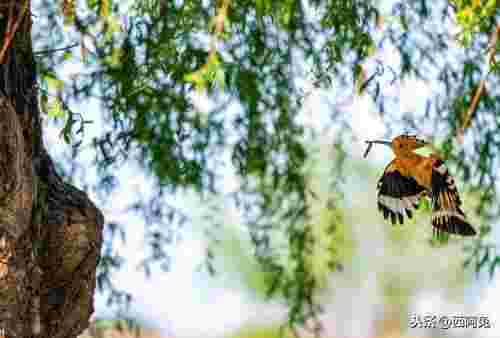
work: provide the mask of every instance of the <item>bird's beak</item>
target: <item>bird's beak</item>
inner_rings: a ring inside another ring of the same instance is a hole
[[[372,141],[366,141],[366,143],[368,143],[383,144],[388,146],[391,147],[392,143],[390,141],[374,140]]]
[[[385,141],[376,140],[372,141],[365,141],[368,145],[368,146],[364,154],[364,158],[366,158],[371,148],[374,143],[377,144],[383,144],[388,146],[391,147],[392,143],[388,141]]]

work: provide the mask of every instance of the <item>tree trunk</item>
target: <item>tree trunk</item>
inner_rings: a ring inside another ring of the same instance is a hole
[[[88,320],[93,310],[93,297],[95,289],[96,273],[102,242],[103,215],[83,192],[64,182],[56,172],[52,161],[43,146],[36,77],[36,71],[31,42],[31,16],[29,6],[24,12],[25,1],[0,1],[0,35],[2,39],[0,46],[0,249],[0,337],[17,338],[39,337],[62,338],[75,337],[88,326]]]

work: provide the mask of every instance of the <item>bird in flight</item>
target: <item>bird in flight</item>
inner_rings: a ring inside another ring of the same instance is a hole
[[[432,210],[431,219],[433,228],[437,233],[444,232],[466,236],[474,236],[476,232],[466,219],[465,215],[461,208],[461,201],[453,178],[442,160],[435,154],[424,156],[418,154],[413,151],[431,144],[414,136],[403,134],[390,141],[367,141],[368,147],[364,156],[366,157],[373,144],[383,144],[391,147],[395,157],[386,167],[382,176],[379,180],[377,185],[378,209],[383,215],[385,219],[391,218],[392,224],[398,223],[403,224],[404,216],[412,219],[412,214],[418,207],[420,199],[430,197]]]

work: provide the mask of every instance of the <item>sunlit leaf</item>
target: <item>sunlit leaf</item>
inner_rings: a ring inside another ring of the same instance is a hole
[[[60,100],[56,97],[55,97],[50,100],[50,102],[48,106],[48,114],[50,117],[57,118],[65,116],[65,112],[64,111]]]
[[[48,100],[48,96],[46,93],[42,93],[40,99],[41,111],[47,114],[48,114],[49,110]]]
[[[73,57],[73,53],[70,51],[65,51],[63,54],[63,58],[64,60],[68,60],[72,58]]]
[[[121,48],[117,47],[113,49],[111,55],[110,55],[106,57],[106,61],[109,65],[114,66],[119,66],[121,63],[121,59],[123,55],[123,51]]]
[[[109,0],[100,0],[100,6],[99,15],[103,18],[108,18],[110,11],[111,1]]]
[[[47,82],[47,83],[49,90],[52,89],[58,91],[62,90],[64,86],[64,81],[63,81],[60,79],[53,76],[47,76],[44,78]]]

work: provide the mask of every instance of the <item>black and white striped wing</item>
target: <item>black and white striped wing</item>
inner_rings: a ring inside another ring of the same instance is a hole
[[[387,167],[378,182],[377,188],[378,192],[378,209],[383,215],[385,219],[391,218],[392,225],[398,222],[403,225],[403,223],[405,213],[408,218],[412,218],[412,212],[418,208],[418,204],[423,192],[425,191],[425,188],[418,184],[416,180],[412,177],[405,176],[400,173],[395,166],[391,163]]]
[[[464,213],[461,208],[461,201],[453,179],[442,160],[438,160],[433,164],[432,181],[432,192],[431,196],[432,210],[432,226],[438,231],[443,231],[454,234],[458,234],[464,236],[472,236],[476,234],[475,230],[468,222]]]

